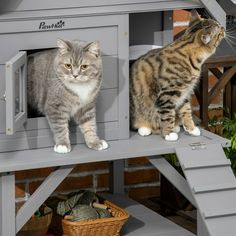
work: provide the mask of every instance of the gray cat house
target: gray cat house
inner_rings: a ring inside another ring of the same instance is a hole
[[[14,236],[37,209],[41,205],[72,170],[76,164],[98,161],[111,161],[110,189],[113,194],[105,196],[128,210],[131,216],[122,231],[122,235],[169,236],[189,236],[193,234],[133,201],[124,195],[124,178],[123,173],[124,159],[141,156],[148,156],[152,164],[175,185],[198,210],[198,236],[209,236],[236,235],[236,202],[231,200],[236,198],[236,183],[229,162],[226,158],[222,148],[230,145],[229,141],[203,130],[201,137],[191,137],[183,133],[177,142],[169,143],[164,141],[161,137],[153,135],[145,138],[141,137],[129,130],[129,46],[141,44],[158,45],[162,46],[172,41],[172,9],[188,9],[204,7],[220,22],[225,26],[225,12],[215,1],[153,0],[148,1],[136,0],[124,0],[58,1],[2,0],[0,4],[0,180],[0,236]],[[99,40],[101,44],[104,70],[104,79],[102,87],[97,103],[98,134],[109,142],[109,149],[99,152],[88,149],[83,143],[82,136],[76,126],[71,123],[71,141],[74,145],[71,154],[61,155],[53,152],[53,142],[52,135],[45,117],[32,117],[27,110],[27,90],[26,85],[27,55],[37,50],[42,50],[55,47],[57,38],[72,39],[79,39],[89,41]],[[15,171],[49,167],[59,167],[51,173],[16,214],[15,209]],[[179,175],[160,155],[167,153],[176,153],[186,178]]]

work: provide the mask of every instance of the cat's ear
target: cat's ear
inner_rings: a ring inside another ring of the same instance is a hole
[[[201,36],[201,40],[205,45],[208,44],[211,40],[211,35],[209,34],[202,34]]]
[[[92,42],[88,44],[84,47],[84,50],[90,53],[96,57],[99,57],[101,52],[100,51],[100,43],[97,41],[93,42]]]
[[[57,41],[57,45],[61,53],[63,54],[70,51],[71,49],[71,43],[69,41],[61,40],[63,39],[58,39]]]
[[[191,15],[190,19],[189,26],[197,22],[202,20],[201,16],[200,16],[196,10],[194,9],[195,10],[191,10]]]

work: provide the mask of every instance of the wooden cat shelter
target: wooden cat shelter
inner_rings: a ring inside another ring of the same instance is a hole
[[[189,236],[193,234],[124,196],[124,178],[123,173],[124,159],[141,156],[149,156],[152,164],[176,186],[198,209],[198,236],[232,236],[236,234],[236,183],[230,165],[223,152],[222,147],[230,146],[229,141],[203,130],[201,137],[191,137],[181,133],[179,141],[171,143],[165,141],[159,136],[141,137],[129,130],[129,45],[138,44],[149,44],[164,45],[172,41],[172,9],[188,9],[204,7],[225,26],[225,14],[221,7],[215,1],[153,0],[146,1],[138,0],[77,0],[60,1],[2,0],[0,6],[0,158],[0,236],[14,236],[36,210],[40,206],[71,171],[76,164],[112,160],[111,175],[111,190],[114,194],[106,196],[128,210],[131,216],[124,228],[122,235],[133,236]],[[36,117],[30,118],[27,112],[26,83],[27,55],[35,50],[40,50],[56,47],[56,38],[73,39],[80,39],[90,41],[97,40],[101,42],[104,70],[104,81],[97,104],[97,110],[98,130],[101,137],[109,141],[110,148],[101,152],[90,150],[85,146],[77,127],[72,125],[70,138],[75,145],[70,154],[62,155],[53,152],[53,142],[50,130],[45,117]],[[15,171],[41,168],[46,167],[59,167],[50,174],[19,211],[15,214]],[[179,175],[160,155],[167,153],[176,153],[178,157],[186,179]]]

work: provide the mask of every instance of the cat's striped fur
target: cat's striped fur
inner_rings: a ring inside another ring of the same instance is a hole
[[[102,62],[100,50],[98,41],[90,43],[81,41],[70,41],[58,40],[58,48],[50,50],[43,51],[33,54],[28,57],[28,103],[46,116],[54,136],[55,143],[54,150],[59,153],[65,153],[70,152],[71,148],[69,137],[68,121],[71,119],[78,123],[83,134],[86,143],[88,147],[96,150],[100,150],[108,147],[107,142],[98,138],[96,131],[96,98],[100,89],[102,78]]]
[[[183,35],[172,43],[161,49],[155,49],[142,56],[132,65],[130,79],[130,108],[131,126],[139,131],[140,135],[147,135],[151,133],[162,133],[163,137],[167,140],[173,141],[178,139],[179,124],[181,123],[186,131],[193,135],[200,135],[200,131],[195,125],[192,118],[191,106],[189,100],[194,88],[198,81],[201,71],[201,67],[205,60],[213,54],[225,35],[224,28],[215,21],[211,19],[202,19],[196,11],[192,11],[189,26]]]

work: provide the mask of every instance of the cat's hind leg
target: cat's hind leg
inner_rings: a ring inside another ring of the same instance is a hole
[[[151,134],[152,132],[151,125],[146,121],[141,120],[140,118],[138,119],[136,118],[134,122],[133,120],[133,128],[136,130],[138,130],[138,134],[141,136],[147,136]]]
[[[139,127],[138,131],[141,136],[146,136],[152,134],[160,134],[161,132],[159,121],[159,118],[157,110],[152,105],[151,109],[146,109],[146,117],[142,117],[143,120],[138,122],[137,122],[140,128]]]

